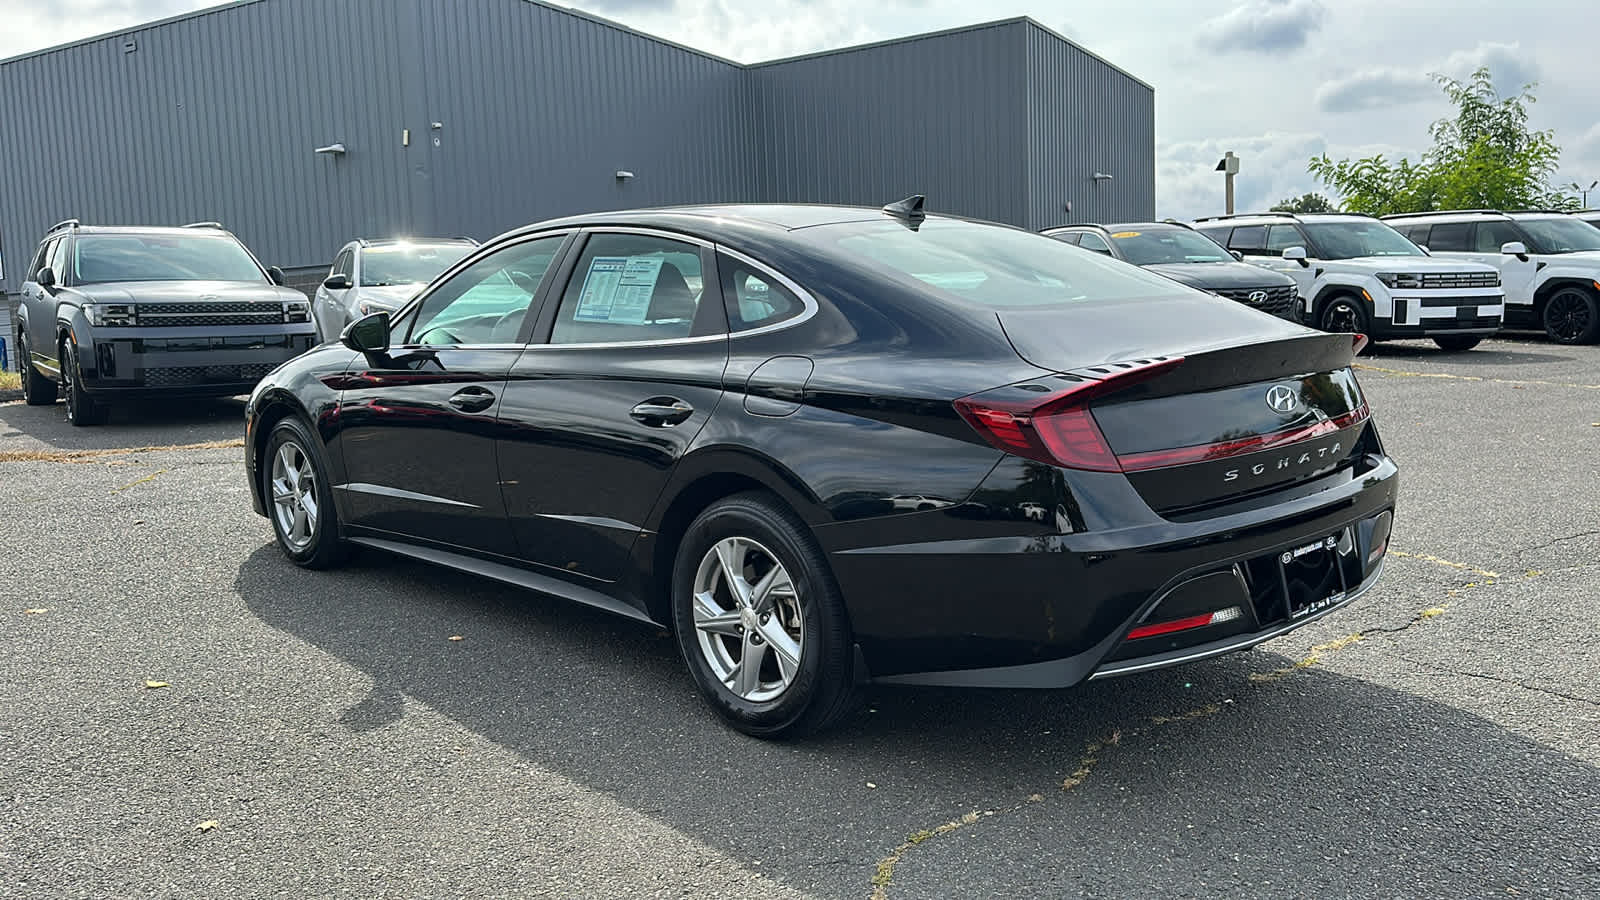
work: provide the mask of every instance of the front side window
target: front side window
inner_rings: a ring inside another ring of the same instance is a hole
[[[1137,265],[1214,262],[1233,259],[1225,249],[1206,236],[1183,228],[1161,228],[1152,230],[1112,232],[1111,237],[1124,259]]]
[[[1478,223],[1474,240],[1475,252],[1499,254],[1504,243],[1522,242],[1523,238],[1515,225],[1511,222],[1492,220]]]
[[[718,265],[731,330],[737,332],[773,325],[800,315],[805,307],[800,298],[767,272],[725,254],[718,254]]]
[[[1471,223],[1444,223],[1433,225],[1428,240],[1429,249],[1434,252],[1467,252],[1471,250],[1470,233],[1472,228]]]
[[[69,261],[68,252],[70,241],[64,237],[57,241],[51,251],[49,264],[52,269],[58,284],[66,283],[69,270]]]
[[[1182,289],[1169,279],[1097,254],[1079,253],[1046,236],[1004,227],[944,219],[927,219],[915,232],[894,221],[841,223],[809,229],[818,240],[831,240],[839,250],[919,281],[946,294],[989,307],[1045,307],[1092,301],[1125,301],[1169,296]]]
[[[567,236],[557,235],[525,241],[493,252],[451,276],[423,299],[410,328],[407,343],[435,345],[473,345],[514,343],[518,338],[532,302]]]
[[[1334,260],[1374,256],[1424,256],[1420,249],[1388,225],[1379,221],[1355,218],[1347,222],[1304,223],[1304,231],[1316,245],[1319,258]]]
[[[348,276],[352,274],[352,262],[353,256],[351,251],[345,250],[338,255],[330,272],[330,275],[334,275],[343,274]]]
[[[1555,218],[1522,220],[1520,224],[1529,241],[1529,249],[1535,253],[1556,254],[1584,251],[1600,250],[1600,229],[1575,218],[1565,217],[1559,219]]]
[[[218,281],[268,283],[268,278],[245,249],[232,237],[220,236],[165,234],[81,234],[76,238],[73,259],[77,282],[83,284],[123,282],[178,281]]]
[[[430,282],[450,266],[464,258],[474,247],[460,243],[434,244],[398,243],[367,247],[361,250],[360,285],[367,286],[406,285]]]
[[[550,339],[551,344],[580,344],[666,340],[715,334],[722,330],[722,314],[713,304],[702,309],[703,285],[700,249],[693,244],[651,235],[597,233],[589,239],[567,284]]]
[[[1296,226],[1290,225],[1274,225],[1269,228],[1267,250],[1270,254],[1281,255],[1284,250],[1294,247],[1306,247],[1306,242]]]

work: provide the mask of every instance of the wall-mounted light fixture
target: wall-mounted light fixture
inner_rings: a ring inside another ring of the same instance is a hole
[[[617,170],[614,177],[619,181],[625,181],[635,177],[633,171],[623,170]]]
[[[1114,175],[1097,171],[1092,174],[1092,179],[1096,182],[1109,181],[1114,179]]]
[[[337,156],[342,155],[346,153],[346,149],[342,142],[340,142],[321,147],[315,149],[315,154],[325,154]]]

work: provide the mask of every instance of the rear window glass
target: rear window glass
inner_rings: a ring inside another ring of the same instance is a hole
[[[156,234],[143,235],[129,234],[78,235],[75,245],[75,274],[79,284],[145,281],[181,281],[194,280],[266,283],[267,276],[238,242],[229,237]]]
[[[840,249],[969,301],[993,307],[1049,306],[1088,301],[1124,301],[1172,294],[1184,290],[1170,280],[1105,256],[1080,251],[1049,237],[1000,226],[941,219],[927,219],[914,231],[896,221],[835,224],[817,229]]]

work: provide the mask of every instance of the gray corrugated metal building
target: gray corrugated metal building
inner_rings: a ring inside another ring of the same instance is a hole
[[[0,160],[0,249],[6,254],[3,287],[14,293],[42,230],[68,215],[103,224],[222,220],[271,265],[319,267],[350,237],[416,234],[488,236],[539,219],[593,209],[725,201],[804,201],[879,205],[917,191],[929,195],[929,208],[1039,228],[1070,221],[1149,218],[1154,208],[1153,88],[1028,19],[1017,19],[745,67],[572,10],[526,0],[243,0],[0,63]],[[339,142],[343,155],[312,152]]]

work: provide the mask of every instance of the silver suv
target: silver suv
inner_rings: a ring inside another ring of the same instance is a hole
[[[394,312],[436,276],[466,256],[478,244],[469,238],[369,240],[361,239],[346,244],[336,256],[328,275],[316,291],[313,309],[322,340],[336,340],[348,324],[375,312]]]

